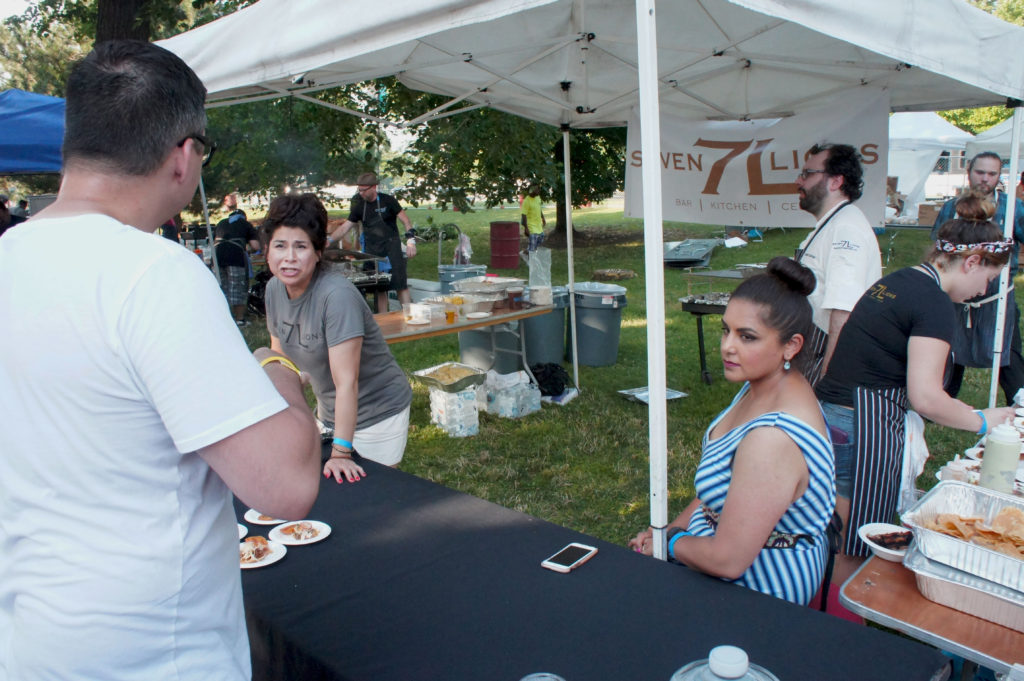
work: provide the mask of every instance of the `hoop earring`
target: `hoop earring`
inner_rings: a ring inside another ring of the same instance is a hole
[[[783,365],[784,372],[785,371],[789,371],[791,368],[791,364],[790,360],[786,359]]]

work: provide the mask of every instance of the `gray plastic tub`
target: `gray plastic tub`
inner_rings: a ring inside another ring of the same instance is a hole
[[[450,292],[452,288],[452,282],[466,278],[480,276],[485,274],[487,269],[487,265],[456,265],[438,265],[438,274],[441,287],[440,290],[442,294],[446,294]]]
[[[579,364],[594,367],[614,365],[617,361],[621,322],[621,311],[627,304],[626,289],[621,286],[599,282],[582,282],[575,285],[576,326],[577,342],[579,354]],[[571,333],[566,335],[566,359],[572,359]]]

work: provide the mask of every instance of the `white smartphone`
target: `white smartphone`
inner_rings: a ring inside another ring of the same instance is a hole
[[[542,567],[558,572],[567,573],[589,560],[592,556],[598,552],[598,548],[580,543],[570,543],[560,551],[545,560],[541,564]]]

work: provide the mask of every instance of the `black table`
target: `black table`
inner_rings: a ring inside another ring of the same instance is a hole
[[[784,681],[890,679],[906,681],[941,679],[947,659],[924,645],[788,603],[613,545],[367,461],[367,478],[354,484],[324,481],[310,517],[330,523],[334,532],[322,543],[290,549],[282,561],[264,568],[243,571],[243,585],[256,679],[339,679],[355,681],[442,681],[517,680],[531,672],[555,672],[569,681],[666,681],[682,664],[705,657],[711,646],[727,643],[744,647],[753,661],[768,668]],[[540,568],[540,562],[572,540],[593,544],[601,550],[591,561],[567,576]],[[262,534],[261,526],[249,525],[251,533]]]
[[[707,365],[703,325],[703,316],[713,314],[720,315],[725,312],[726,305],[703,302],[689,302],[680,299],[682,310],[696,316],[701,378],[705,384],[710,385],[712,381],[712,377]]]

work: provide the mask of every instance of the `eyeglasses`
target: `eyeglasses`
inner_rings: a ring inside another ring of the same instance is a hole
[[[176,146],[180,147],[184,145],[184,143],[190,139],[197,140],[203,147],[202,154],[202,167],[206,167],[210,162],[216,149],[216,144],[204,136],[199,134],[192,134],[181,140]]]
[[[376,185],[369,185],[365,186],[357,186],[357,191],[361,193],[373,188]]]
[[[798,174],[798,178],[805,180],[809,178],[812,174],[824,174],[828,172],[823,169],[819,170],[813,169],[804,169]]]

